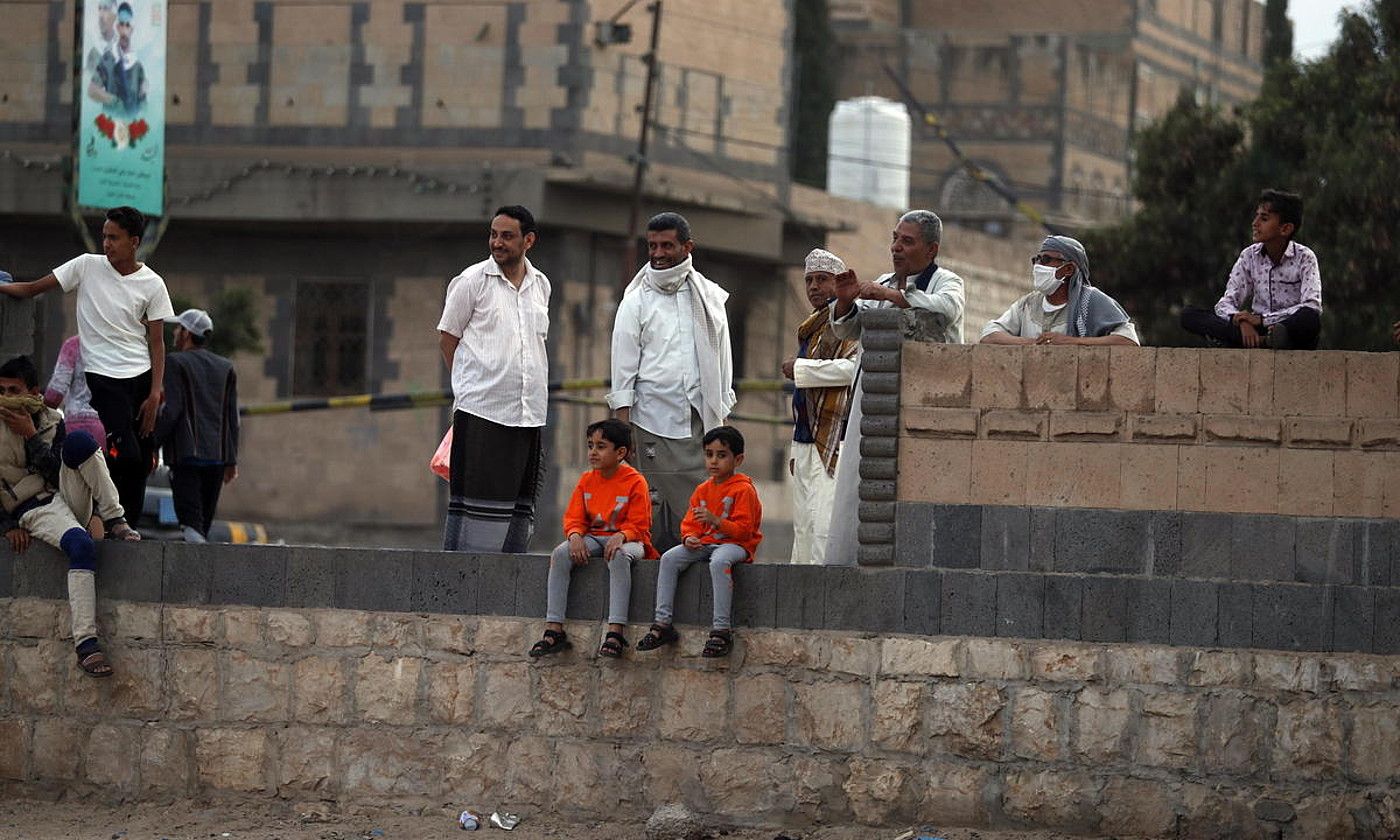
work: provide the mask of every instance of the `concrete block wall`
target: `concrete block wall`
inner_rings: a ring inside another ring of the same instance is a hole
[[[598,818],[642,818],[661,803],[679,801],[720,820],[778,827],[850,822],[891,828],[913,822],[1159,837],[1278,837],[1385,836],[1400,827],[1400,668],[1392,657],[975,638],[918,638],[888,632],[743,630],[732,658],[715,662],[698,657],[703,632],[687,625],[679,648],[612,662],[592,655],[602,626],[595,622],[570,622],[576,650],[537,663],[523,654],[541,627],[537,618],[296,606],[246,590],[238,596],[267,605],[179,603],[182,567],[198,566],[198,556],[174,552],[156,589],[173,599],[120,598],[102,601],[100,613],[118,676],[98,682],[78,674],[65,639],[66,605],[52,598],[0,597],[0,791],[98,793],[135,800],[208,795],[419,806],[506,804],[516,809]],[[304,571],[320,561],[350,564],[367,583],[354,598],[367,598],[396,572],[374,557],[279,552]],[[240,551],[203,564],[216,581],[247,561],[266,572],[268,552]],[[481,578],[509,576],[497,559],[479,558]],[[123,551],[129,582],[150,555]]]

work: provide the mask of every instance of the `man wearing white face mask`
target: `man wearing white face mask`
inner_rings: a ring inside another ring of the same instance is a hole
[[[1139,345],[1138,334],[1128,315],[1116,301],[1089,283],[1089,262],[1082,244],[1067,236],[1050,236],[1044,240],[1037,255],[1032,258],[1032,283],[1034,290],[1014,302],[1002,316],[989,322],[981,334],[980,343],[1002,344]]]

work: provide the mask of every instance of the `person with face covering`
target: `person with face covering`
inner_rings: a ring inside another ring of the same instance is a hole
[[[1139,345],[1139,339],[1131,319],[1117,302],[1089,282],[1089,261],[1081,242],[1066,236],[1051,236],[1046,238],[1031,261],[1031,277],[1033,290],[1013,303],[1004,314],[988,323],[981,333],[980,343],[1005,344]]]

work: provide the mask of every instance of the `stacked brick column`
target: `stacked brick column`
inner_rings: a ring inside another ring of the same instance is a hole
[[[894,562],[895,542],[895,513],[897,496],[899,415],[904,318],[899,309],[869,310],[862,314],[862,348],[861,371],[863,394],[862,404],[859,527],[860,545],[857,562],[864,566],[888,566]]]

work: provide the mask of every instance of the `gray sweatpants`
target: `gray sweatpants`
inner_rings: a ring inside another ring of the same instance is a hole
[[[608,563],[609,581],[608,624],[627,624],[631,585],[631,564],[633,560],[643,558],[645,550],[641,542],[628,542],[623,544]],[[569,550],[569,544],[567,540],[553,550],[550,561],[547,586],[547,622],[564,622],[573,565]],[[590,557],[602,557],[606,540],[593,536],[583,536]]]
[[[733,595],[732,566],[745,560],[748,554],[741,546],[734,544],[705,545],[693,550],[682,545],[671,548],[662,555],[658,576],[655,620],[657,624],[668,625],[672,623],[675,594],[680,573],[695,562],[708,561],[712,580],[713,598],[713,629],[730,629]]]

